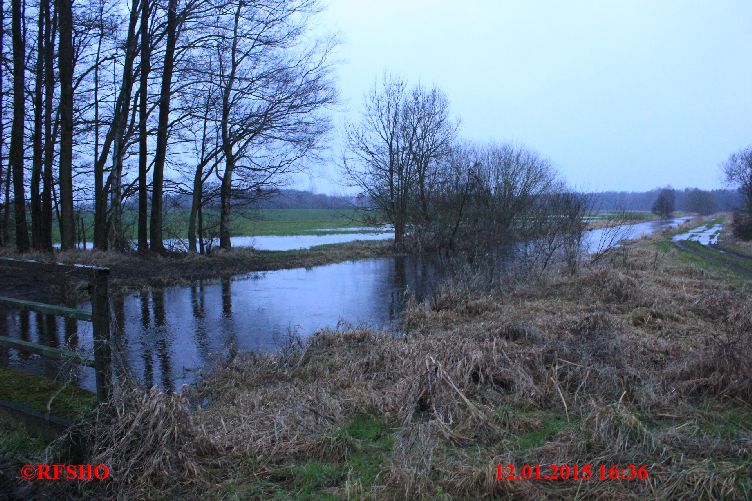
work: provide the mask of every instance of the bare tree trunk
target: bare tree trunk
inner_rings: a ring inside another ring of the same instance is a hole
[[[60,223],[61,249],[73,249],[75,236],[74,229],[72,170],[73,136],[73,46],[73,29],[72,0],[56,0],[57,11],[59,26],[59,45],[58,49],[60,84],[61,89],[60,102],[61,135],[60,142],[59,177],[60,191]]]
[[[164,168],[166,155],[172,79],[177,32],[177,0],[169,0],[168,4],[167,27],[167,38],[159,106],[158,129],[153,178],[152,208],[150,233],[151,239],[151,250],[164,253],[162,229],[163,219],[163,196]]]
[[[403,243],[404,237],[404,233],[405,227],[403,219],[401,217],[395,221],[395,228],[394,241],[397,246]]]
[[[43,159],[43,104],[44,48],[45,36],[44,32],[45,0],[40,0],[38,11],[37,36],[37,48],[35,70],[34,105],[34,127],[32,143],[32,168],[30,189],[31,211],[31,247],[39,251],[42,247],[42,218],[40,184],[42,175]]]
[[[108,180],[111,208],[111,218],[108,225],[109,234],[106,238],[113,247],[123,251],[127,244],[122,225],[122,171],[124,158],[125,134],[130,109],[132,88],[134,79],[133,66],[137,51],[137,41],[136,26],[139,15],[139,0],[132,0],[128,32],[126,39],[125,55],[123,67],[123,78],[112,123],[96,168],[103,170],[111,144],[113,165]],[[98,215],[104,220],[106,226],[106,212]],[[106,205],[100,209],[106,209]]]
[[[8,183],[4,178],[2,155],[4,143],[4,125],[3,89],[4,65],[0,63],[0,188],[4,183],[5,191],[5,196],[4,201],[1,207],[3,211],[2,220],[0,220],[0,245],[5,245],[8,243],[9,207],[9,196]],[[4,28],[4,1],[0,0],[0,61],[4,61]]]
[[[139,130],[139,152],[138,207],[138,253],[144,253],[148,251],[148,234],[147,230],[148,222],[147,153],[147,135],[148,131],[147,122],[148,115],[147,111],[148,99],[148,76],[150,69],[149,11],[149,0],[141,0],[141,60],[140,83]]]
[[[44,164],[42,198],[42,248],[52,250],[52,224],[53,218],[52,214],[53,208],[52,196],[54,151],[55,138],[53,136],[53,125],[54,69],[54,47],[56,19],[51,19],[51,5],[49,0],[40,0],[46,4],[44,21],[45,29],[44,75],[45,79],[44,128],[45,139],[44,146]]]
[[[28,228],[26,220],[24,190],[24,153],[23,149],[25,108],[25,41],[22,29],[22,21],[23,13],[20,1],[12,1],[12,30],[14,83],[13,92],[14,111],[11,135],[10,156],[10,165],[13,175],[16,248],[18,252],[27,252],[29,248]]]
[[[107,198],[104,189],[104,163],[99,163],[100,153],[100,138],[99,99],[99,68],[101,61],[101,51],[104,32],[103,7],[99,13],[99,28],[96,57],[94,71],[94,131],[95,139],[94,158],[96,159],[94,167],[94,188],[95,204],[93,246],[98,249],[104,250],[107,248],[106,229],[106,210]]]
[[[229,228],[232,178],[235,160],[233,153],[233,145],[231,141],[229,128],[230,100],[233,91],[238,65],[237,57],[240,14],[244,2],[238,2],[234,18],[230,62],[230,70],[222,96],[222,113],[221,126],[222,146],[225,157],[225,169],[222,179],[220,194],[220,249],[231,249],[231,241]]]
[[[6,171],[5,180],[4,201],[5,209],[3,217],[3,243],[9,243],[10,237],[9,233],[10,231],[10,188],[12,181],[11,175],[12,171],[10,165]]]
[[[199,250],[200,255],[206,253],[204,242],[203,216],[203,205],[201,202],[198,207],[197,217],[198,221],[198,228]]]
[[[196,168],[194,178],[191,209],[189,219],[188,233],[189,251],[194,253],[197,251],[196,240],[196,221],[201,209],[204,177],[203,176],[203,170],[208,160],[206,157],[206,149],[208,122],[208,117],[211,101],[211,97],[206,95],[205,102],[204,115],[202,127],[202,137],[200,161]],[[210,172],[214,169],[210,168]]]
[[[220,214],[220,249],[231,249],[231,238],[229,228],[230,218],[231,186],[232,174],[234,163],[231,151],[225,151],[225,171],[222,180],[220,194],[220,203],[221,207]]]
[[[189,252],[196,253],[197,251],[196,227],[197,217],[201,200],[201,174],[197,168],[194,178],[192,198],[192,203],[189,217],[188,232],[188,248]]]

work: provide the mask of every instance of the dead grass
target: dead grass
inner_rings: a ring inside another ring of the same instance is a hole
[[[742,499],[752,496],[752,307],[749,288],[734,287],[643,243],[616,250],[575,277],[553,275],[533,284],[492,291],[445,290],[430,301],[412,305],[404,315],[404,338],[362,329],[318,332],[308,343],[277,356],[247,355],[215,370],[182,398],[155,392],[126,394],[103,411],[88,432],[91,459],[109,464],[116,477],[104,493],[129,498],[293,498],[334,497],[419,499],[456,498],[565,499]],[[647,466],[651,476],[646,481],[497,481],[496,464],[586,464]],[[365,415],[381,425],[376,438],[347,431]],[[188,414],[188,402],[209,402]]]

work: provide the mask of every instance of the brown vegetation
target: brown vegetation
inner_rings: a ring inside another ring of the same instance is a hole
[[[748,291],[724,283],[643,243],[617,250],[577,276],[549,276],[543,281],[485,293],[454,286],[424,304],[414,304],[404,316],[404,338],[362,329],[320,332],[307,344],[294,344],[273,357],[248,355],[214,371],[182,397],[127,392],[109,413],[102,408],[93,427],[87,425],[91,457],[126,475],[105,484],[80,485],[127,497],[194,496],[199,490],[220,497],[261,498],[283,495],[305,498],[315,493],[338,497],[401,498],[601,498],[740,499],[751,494],[752,423],[752,305]],[[651,475],[647,481],[498,481],[495,465],[551,464],[646,465]],[[365,416],[384,427],[368,440],[356,439],[347,426]],[[319,476],[313,493],[300,483],[311,465],[335,468]],[[362,475],[363,457],[372,459],[373,476]]]

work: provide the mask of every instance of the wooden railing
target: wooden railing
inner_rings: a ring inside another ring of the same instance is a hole
[[[68,265],[7,258],[0,258],[0,277],[6,275],[9,270],[15,270],[24,274],[24,278],[30,280],[43,280],[48,283],[52,278],[71,277],[88,282],[91,305],[91,312],[50,304],[0,296],[0,308],[31,311],[85,321],[92,322],[94,359],[83,356],[75,352],[0,335],[0,345],[36,353],[44,357],[69,360],[95,369],[97,399],[101,402],[109,397],[112,383],[111,352],[109,325],[110,316],[109,311],[108,288],[109,268],[81,265]]]

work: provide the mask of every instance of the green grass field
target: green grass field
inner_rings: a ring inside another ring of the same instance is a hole
[[[265,209],[261,210],[237,209],[231,213],[231,236],[244,236],[291,235],[306,234],[310,235],[332,233],[324,230],[337,230],[343,232],[366,233],[356,228],[373,225],[367,222],[365,212],[354,209]],[[164,234],[165,238],[187,238],[189,211],[185,209],[168,209],[165,214]],[[211,209],[204,212],[205,235],[218,235],[219,217],[219,209]],[[137,236],[137,211],[129,210],[124,213],[124,226],[129,237],[135,240]],[[87,242],[93,238],[93,211],[81,212],[81,217],[86,230]],[[53,240],[59,243],[59,229],[56,223],[53,227]]]
[[[588,216],[591,220],[596,221],[607,220],[605,221],[624,220],[632,222],[640,222],[655,219],[658,217],[650,211],[626,211],[622,212],[612,211],[600,211],[592,213]]]
[[[236,209],[231,213],[231,236],[259,236],[322,235],[330,233],[334,230],[339,233],[368,233],[373,230],[363,230],[359,228],[386,223],[372,214],[354,209]],[[174,238],[187,238],[189,211],[185,209],[167,209],[165,213],[164,235],[165,239]],[[588,217],[593,221],[605,221],[618,219],[637,222],[653,219],[657,216],[649,212],[633,211],[621,213],[604,211],[593,213]],[[211,209],[204,212],[205,236],[218,236],[219,218],[219,209]],[[124,227],[129,238],[133,240],[137,239],[137,211],[128,209],[123,216]],[[79,213],[85,229],[87,243],[93,239],[93,211],[86,211]],[[59,242],[59,226],[53,223],[53,242]]]

